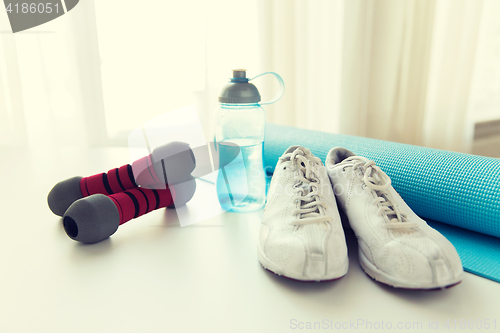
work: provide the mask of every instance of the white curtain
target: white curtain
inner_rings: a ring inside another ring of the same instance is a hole
[[[0,146],[13,145],[47,146],[54,145],[108,145],[127,146],[129,132],[152,118],[193,103],[197,106],[207,139],[212,138],[213,116],[219,90],[227,81],[233,68],[247,67],[251,76],[260,74],[259,57],[257,0],[234,1],[230,0],[201,0],[175,1],[153,0],[139,9],[135,0],[108,0],[104,1],[84,0],[65,15],[43,25],[15,34],[11,33],[6,12],[0,11]]]
[[[12,34],[5,11],[0,11],[1,24],[0,45],[0,77],[1,81],[0,100],[0,124],[1,130],[0,145],[61,146],[80,146],[103,142],[106,137],[106,127],[104,116],[99,53],[98,49],[94,7],[94,0],[81,1],[75,9],[55,20],[29,30]]]
[[[395,0],[320,0],[314,1],[262,0],[260,4],[264,15],[261,29],[263,65],[282,74],[287,84],[287,92],[283,100],[272,107],[268,115],[272,122],[325,131],[356,135],[465,152],[470,150],[473,125],[470,114],[471,83],[482,12],[482,0],[468,0],[403,1]]]
[[[286,84],[286,93],[280,102],[266,107],[270,122],[332,132],[364,136],[452,150],[468,152],[473,135],[471,104],[473,75],[477,66],[476,52],[484,5],[494,0],[247,0],[190,0],[182,3],[153,0],[150,5],[158,10],[143,16],[132,0],[84,0],[64,16],[35,28],[15,34],[10,33],[6,12],[0,11],[0,145],[24,144],[49,145],[111,144],[126,146],[129,131],[150,119],[179,107],[196,103],[207,139],[211,136],[218,92],[229,76],[232,68],[248,68],[250,77],[265,71],[274,71],[282,75]],[[276,93],[277,84],[269,77],[256,82],[265,100]],[[116,7],[121,6],[120,15],[116,15]]]

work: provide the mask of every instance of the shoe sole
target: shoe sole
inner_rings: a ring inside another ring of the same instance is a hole
[[[258,259],[263,268],[268,271],[274,274],[291,280],[303,282],[325,282],[337,280],[341,278],[347,274],[349,261],[347,257],[341,274],[337,274],[330,276],[314,277],[310,277],[306,278],[297,274],[288,272],[284,268],[280,267],[270,260],[264,253],[261,249],[259,245],[257,245],[258,255]]]
[[[425,291],[446,289],[454,286],[458,284],[462,281],[462,276],[460,276],[455,280],[450,282],[443,285],[436,284],[424,285],[413,284],[406,281],[402,281],[390,276],[384,272],[375,267],[366,257],[360,250],[359,253],[359,262],[361,267],[366,274],[374,280],[378,282],[394,288],[416,290],[427,290]]]

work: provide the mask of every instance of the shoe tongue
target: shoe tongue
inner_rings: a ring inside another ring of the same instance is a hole
[[[298,150],[298,152],[297,154],[301,155],[307,158],[307,159],[311,159],[313,156],[310,150],[304,147],[300,146],[292,146],[286,150],[283,155],[282,160],[285,161],[290,161],[291,159],[291,155]]]
[[[367,163],[369,160],[363,157],[359,156],[355,156],[344,159],[341,163],[336,164],[345,167],[353,167],[357,164],[356,170],[355,168],[354,172],[358,172],[361,176],[365,173],[365,165],[363,164],[359,164],[360,162],[363,163]]]
[[[368,159],[364,157],[360,156],[350,156],[342,161],[341,163],[348,164],[355,164],[361,162],[368,162]]]
[[[301,150],[303,154],[301,155],[307,156],[312,155],[310,150],[306,148],[301,146],[296,145],[288,148],[285,152],[285,154],[292,153],[296,151],[297,150]]]
[[[340,147],[335,147],[330,151],[328,155],[328,159],[332,160],[334,164],[337,164],[342,162],[349,157],[358,156],[354,154],[354,153],[347,149]]]

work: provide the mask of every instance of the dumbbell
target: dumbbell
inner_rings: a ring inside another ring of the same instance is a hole
[[[194,178],[190,176],[189,180],[182,183],[182,191],[173,190],[168,187],[165,189],[148,189],[139,187],[107,196],[103,194],[96,194],[77,200],[68,208],[63,216],[63,222],[64,228],[68,236],[74,240],[86,243],[93,243],[98,242],[107,238],[116,232],[119,226],[133,219],[160,208],[171,206],[174,201],[189,201],[195,192],[196,184]]]
[[[62,217],[72,203],[80,199],[96,194],[111,195],[133,189],[139,186],[165,190],[167,184],[172,188],[178,187],[189,178],[196,165],[194,154],[187,143],[179,142],[172,142],[158,147],[149,155],[129,164],[110,170],[106,173],[102,173],[87,177],[73,177],[56,184],[49,193],[47,199],[49,207],[53,213]],[[185,204],[179,197],[175,202],[177,206]]]

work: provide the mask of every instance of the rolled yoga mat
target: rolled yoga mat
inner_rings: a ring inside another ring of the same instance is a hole
[[[375,161],[390,178],[394,187],[416,214],[429,221],[431,225],[441,232],[454,244],[461,257],[465,270],[490,279],[500,282],[500,226],[500,159],[472,155],[348,135],[334,134],[269,124],[266,129],[266,136],[264,150],[265,167],[268,172],[273,171],[278,159],[290,145],[301,145],[308,148],[324,162],[326,156],[330,149],[338,146],[346,148],[359,155]]]

